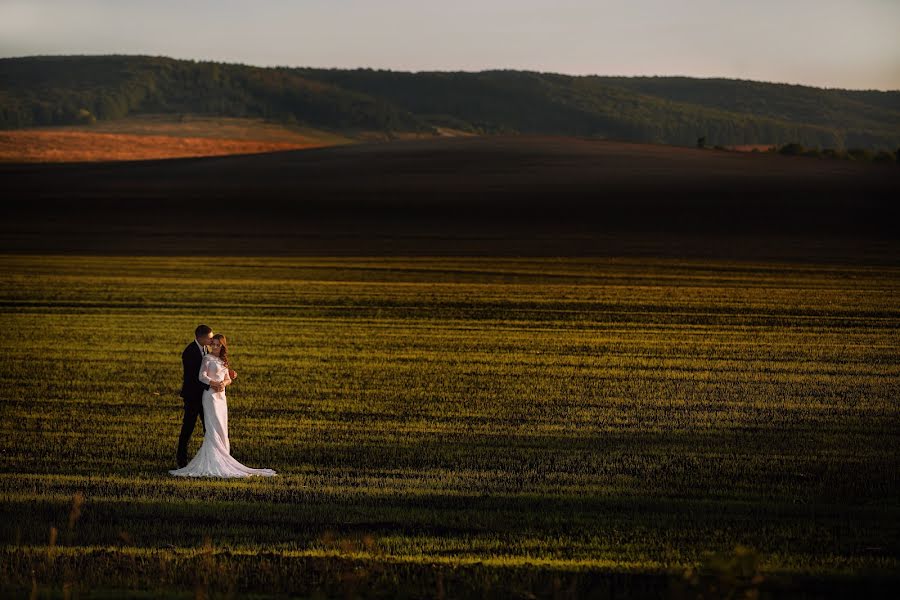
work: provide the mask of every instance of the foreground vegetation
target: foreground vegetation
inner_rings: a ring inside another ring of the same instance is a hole
[[[711,145],[782,144],[796,142],[807,146],[895,151],[900,144],[900,92],[834,90],[737,80],[666,77],[581,77],[521,71],[449,72],[407,72],[295,68],[269,68],[135,56],[46,56],[0,60],[0,129],[108,121],[146,113],[193,113],[222,116],[262,118],[355,134],[365,132],[421,134],[449,130],[473,133],[517,133],[586,136],[644,142],[692,145],[703,135]]]
[[[685,595],[736,593],[888,593],[900,566],[899,311],[900,269],[682,262],[667,260],[375,259],[52,257],[0,256],[0,428],[0,590],[10,594],[100,590],[190,594],[281,593],[343,595],[478,596],[493,592],[540,596]],[[182,481],[170,477],[180,416],[178,355],[199,321],[227,334],[240,378],[229,392],[232,453],[245,464],[279,470],[273,480]]]

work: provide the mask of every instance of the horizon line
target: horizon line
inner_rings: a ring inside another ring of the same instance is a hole
[[[36,54],[12,56],[0,56],[0,60],[10,60],[36,58],[118,57],[147,58],[158,58],[188,62],[230,65],[267,69],[313,69],[347,71],[364,70],[415,74],[434,73],[465,73],[476,74],[502,71],[558,75],[574,77],[621,78],[639,79],[644,78],[657,78],[735,81],[810,88],[834,91],[900,93],[900,88],[856,88],[823,86],[804,83],[712,75],[658,74],[620,74],[578,73],[559,71],[501,67],[496,67],[473,70],[459,69],[421,69],[417,70],[364,66],[349,67],[276,64],[254,64],[240,61],[218,60],[206,58],[183,58],[161,54],[97,53],[78,53],[76,54]]]

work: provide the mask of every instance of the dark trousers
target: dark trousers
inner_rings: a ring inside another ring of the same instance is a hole
[[[187,463],[187,447],[191,436],[195,427],[198,415],[205,431],[205,425],[202,404],[202,395],[196,398],[188,399],[184,399],[184,412],[182,426],[179,438],[176,459],[179,465]]]

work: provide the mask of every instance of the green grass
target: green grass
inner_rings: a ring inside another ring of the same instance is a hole
[[[252,589],[266,594],[478,595],[490,590],[582,596],[604,590],[653,590],[697,595],[685,571],[724,573],[723,562],[747,555],[766,585],[853,585],[888,578],[900,568],[900,308],[900,269],[778,264],[732,264],[654,260],[113,258],[14,256],[0,256],[0,537],[0,590],[97,590],[237,593]],[[186,481],[169,477],[181,417],[179,353],[200,321],[227,335],[239,381],[228,391],[232,454],[246,465],[278,469],[277,479]]]

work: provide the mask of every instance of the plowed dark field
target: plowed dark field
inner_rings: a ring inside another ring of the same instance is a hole
[[[797,260],[890,259],[896,246],[896,198],[900,196],[900,167],[846,161],[619,143],[565,138],[503,137],[446,139],[349,146],[245,156],[116,163],[0,166],[5,198],[0,249],[9,251],[144,254],[324,255],[634,255],[730,258],[787,258]]]

